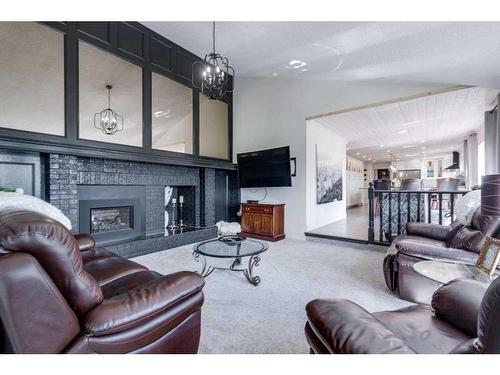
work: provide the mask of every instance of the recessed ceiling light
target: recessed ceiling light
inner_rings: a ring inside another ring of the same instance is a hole
[[[279,73],[275,72],[273,73],[272,74],[273,78],[274,77],[278,76],[278,74]]]
[[[408,130],[401,130],[396,133],[398,134],[404,134],[408,133]]]
[[[417,146],[414,145],[406,145],[402,147],[406,149],[407,148],[412,148]]]
[[[388,153],[392,152],[390,150],[386,150],[387,154]]]
[[[292,59],[294,60],[289,61],[288,66],[288,68],[294,69],[298,69],[303,67],[307,65],[307,63],[303,61],[296,59]]]

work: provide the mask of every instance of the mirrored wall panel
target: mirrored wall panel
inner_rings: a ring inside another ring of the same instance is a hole
[[[33,132],[64,136],[65,132],[64,119],[64,34],[34,22],[0,22],[0,127]]]
[[[84,139],[133,146],[142,147],[142,69],[135,65],[111,54],[83,42],[79,42],[79,138]]]
[[[153,149],[185,153],[193,153],[193,110],[192,89],[189,88],[156,73],[152,73],[152,145]]]
[[[205,95],[200,95],[200,143],[199,147],[200,155],[223,159],[229,159],[228,126],[228,106],[226,103],[216,100],[209,100]]]

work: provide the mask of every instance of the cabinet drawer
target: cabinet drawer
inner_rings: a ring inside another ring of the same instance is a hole
[[[268,214],[271,215],[273,214],[273,207],[271,206],[243,206],[243,212],[248,213]]]

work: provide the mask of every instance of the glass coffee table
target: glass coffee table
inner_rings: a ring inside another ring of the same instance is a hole
[[[215,270],[226,270],[242,272],[250,283],[255,286],[259,285],[261,278],[253,275],[253,271],[254,267],[258,266],[261,259],[259,255],[268,249],[268,245],[266,243],[250,239],[238,235],[234,236],[225,236],[199,243],[193,247],[193,256],[196,262],[202,261],[202,268],[200,275],[204,277],[208,276]],[[235,259],[230,267],[226,268],[217,266],[207,265],[207,258],[224,258]],[[242,264],[242,258],[249,257],[247,266]]]
[[[477,280],[488,284],[492,282],[493,278],[491,278],[486,274],[480,271],[473,265],[432,260],[427,260],[418,262],[413,265],[413,269],[419,274],[429,279],[437,282],[440,284],[445,284],[457,278],[468,278]]]

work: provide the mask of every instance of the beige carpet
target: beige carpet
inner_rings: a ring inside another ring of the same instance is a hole
[[[371,312],[408,306],[408,302],[399,299],[388,291],[383,280],[382,263],[385,252],[383,248],[371,248],[355,245],[285,239],[276,243],[270,243],[269,250],[261,255],[262,261],[254,274],[261,276],[262,282],[257,288],[249,284],[241,272],[215,271],[206,278],[205,301],[202,311],[202,330],[200,353],[309,353],[303,330],[306,319],[304,308],[308,301],[317,298],[348,298],[361,305]],[[199,270],[200,264],[194,262],[192,255],[192,245],[189,245],[139,257],[134,260],[163,274],[184,270]]]

